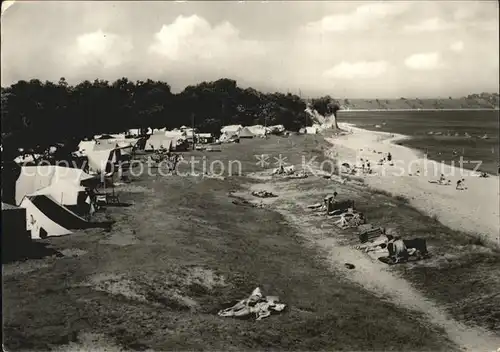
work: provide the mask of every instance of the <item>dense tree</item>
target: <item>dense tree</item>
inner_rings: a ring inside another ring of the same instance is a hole
[[[338,102],[328,95],[323,97],[315,99],[312,99],[312,107],[322,115],[325,116],[329,115],[334,114],[340,109],[340,106]]]

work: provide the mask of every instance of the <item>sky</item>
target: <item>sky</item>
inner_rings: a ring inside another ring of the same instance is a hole
[[[499,11],[497,1],[388,1],[368,2],[346,1],[191,2],[78,1],[17,1],[9,6],[2,4],[1,41],[1,82],[3,87],[22,79],[58,80],[62,76],[72,85],[84,80],[105,79],[111,81],[124,77],[134,80],[163,80],[170,84],[175,93],[190,85],[225,77],[235,79],[240,87],[253,87],[260,90],[299,93],[306,97],[328,94],[340,98],[455,97],[484,92],[499,92]]]

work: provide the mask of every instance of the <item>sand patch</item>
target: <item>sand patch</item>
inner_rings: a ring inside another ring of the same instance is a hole
[[[131,280],[127,278],[123,275],[109,274],[100,274],[91,277],[89,281],[85,286],[91,286],[95,290],[108,293],[112,295],[120,295],[126,298],[143,302],[147,301],[146,297],[142,293],[138,292],[138,288],[136,284]]]
[[[225,279],[211,270],[200,267],[192,267],[190,268],[180,268],[164,275],[154,274],[131,277],[121,274],[100,274],[90,277],[82,286],[92,287],[94,290],[108,293],[108,294],[121,296],[127,299],[155,305],[162,306],[175,310],[184,310],[197,311],[201,308],[195,297],[211,294],[214,289],[218,287],[223,287],[227,285]]]

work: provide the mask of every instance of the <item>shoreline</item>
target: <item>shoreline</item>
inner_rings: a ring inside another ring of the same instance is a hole
[[[429,136],[414,136],[378,130],[359,127],[354,123],[344,122],[346,123],[338,123],[340,127],[340,125],[345,126],[349,129],[354,128],[379,134],[385,134],[395,136],[387,143],[391,143],[395,145],[400,145],[412,150],[416,154],[423,158],[425,154],[424,150],[410,145],[405,144],[405,142],[411,143],[413,141],[418,141]],[[485,168],[481,168],[481,166],[476,171],[470,164],[466,162],[460,166],[464,169],[479,173],[484,172],[490,177],[495,176],[500,176],[497,172],[488,171],[492,169],[489,161],[485,161],[481,165],[489,165]],[[453,159],[449,160],[443,159],[440,160],[433,157],[428,158],[428,159],[438,163],[442,163],[451,167],[459,167],[456,165],[459,165],[458,161]],[[434,155],[436,154],[430,153]]]
[[[394,133],[372,131],[356,127],[351,124],[339,123],[340,129],[351,130],[352,134],[324,139],[332,145],[337,158],[355,163],[359,157],[372,162],[374,175],[360,175],[367,186],[393,194],[395,196],[402,196],[408,199],[412,206],[430,216],[435,217],[443,224],[453,229],[482,236],[490,242],[500,245],[500,238],[498,232],[500,225],[498,204],[499,196],[499,177],[495,175],[485,178],[476,177],[470,170],[457,168],[441,162],[434,161],[445,176],[451,180],[451,185],[445,186],[428,182],[435,180],[440,175],[429,175],[424,173],[419,176],[406,173],[401,175],[395,173],[396,166],[383,165],[379,166],[374,158],[380,158],[378,152],[386,153],[390,151],[395,163],[400,161],[411,169],[412,166],[427,171],[425,162],[429,160],[419,155],[420,151],[395,143],[412,137]],[[461,191],[455,189],[455,181],[465,178],[465,183],[468,189]],[[372,153],[376,150],[377,154]]]

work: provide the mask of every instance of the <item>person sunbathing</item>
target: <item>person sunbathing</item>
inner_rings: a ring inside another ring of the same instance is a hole
[[[457,185],[456,189],[465,190],[466,188],[465,183],[465,179],[462,178],[461,180],[457,181]]]
[[[388,242],[387,246],[389,253],[389,258],[391,258],[395,264],[400,262],[407,261],[410,254],[403,240],[398,236],[397,237],[393,237],[393,239]]]
[[[446,179],[444,176],[444,174],[442,174],[441,173],[440,178],[438,182],[439,184],[443,184]]]

